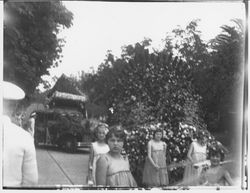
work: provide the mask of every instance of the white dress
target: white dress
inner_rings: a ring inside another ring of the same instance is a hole
[[[99,159],[102,154],[105,154],[109,152],[109,146],[107,144],[103,143],[99,143],[96,141],[97,142],[93,142],[92,145],[94,155],[93,159],[92,174],[94,182],[95,185],[96,183],[95,184],[96,180],[95,175],[96,171],[96,163],[98,159]]]
[[[166,162],[166,154],[165,156],[166,148],[166,143],[161,141],[157,143],[154,142],[154,140],[150,140],[149,143],[151,147],[151,157],[155,164],[156,164],[161,168],[158,170],[156,170],[153,166],[148,157],[146,159],[143,172],[143,183],[148,186],[151,187],[167,186],[169,183],[167,167]]]
[[[202,169],[201,167],[196,168],[192,165],[199,162],[202,162],[206,160],[206,156],[207,146],[205,145],[203,146],[198,143],[195,141],[191,143],[191,146],[193,146],[193,151],[191,155],[193,162],[193,164],[189,164],[185,167],[183,179],[183,183],[186,185],[198,185],[199,183],[199,177],[201,173]]]
[[[120,156],[120,158],[119,159],[115,159],[108,153],[103,155],[102,155],[107,161],[108,165],[106,177],[106,186],[115,187],[137,187],[137,184],[130,170],[129,161],[127,156]]]

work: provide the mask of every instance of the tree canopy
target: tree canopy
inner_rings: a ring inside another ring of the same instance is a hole
[[[131,126],[151,122],[167,122],[173,126],[177,126],[180,122],[184,121],[197,126],[204,123],[199,118],[200,111],[199,104],[200,97],[194,93],[194,90],[191,84],[190,73],[187,63],[169,53],[165,50],[158,52],[149,53],[147,46],[150,45],[150,41],[146,39],[143,42],[132,45],[124,46],[121,58],[116,58],[109,52],[105,61],[99,68],[97,73],[92,75],[85,83],[85,89],[87,89],[86,85],[91,85],[90,94],[89,99],[95,99],[96,104],[104,104],[107,108],[112,109],[113,113],[110,112],[108,120],[110,124],[120,123],[127,126]]]
[[[122,54],[120,58],[115,57],[110,50],[107,53],[107,57],[96,73],[85,75],[81,83],[83,90],[89,93],[89,99],[98,105],[104,105],[108,108],[112,109],[113,114],[109,114],[109,121],[113,122],[116,121],[128,125],[139,123],[145,123],[145,121],[166,121],[166,119],[177,122],[187,119],[193,124],[198,121],[191,117],[199,117],[199,120],[204,120],[209,130],[220,129],[221,127],[222,118],[231,111],[236,111],[232,103],[234,99],[240,97],[238,92],[233,91],[241,85],[244,50],[244,38],[242,21],[238,20],[234,20],[236,25],[232,26],[222,26],[222,32],[215,38],[206,44],[201,38],[201,34],[197,29],[199,20],[194,20],[184,29],[179,27],[168,34],[165,40],[165,49],[149,53],[150,39],[146,39],[133,45],[128,45],[123,47]]]
[[[14,2],[8,1],[4,3],[4,15],[5,13],[4,25],[4,80],[12,82],[23,88],[27,95],[32,94],[38,84],[42,81],[41,76],[49,74],[48,69],[53,66],[57,66],[60,61],[61,53],[64,40],[57,37],[57,34],[64,28],[69,28],[72,24],[73,14],[65,8],[61,1],[32,2]]]
[[[222,26],[222,32],[209,42],[209,45],[212,50],[208,56],[207,60],[203,60],[203,65],[194,76],[194,80],[193,83],[197,91],[202,97],[202,106],[204,114],[204,118],[209,126],[210,130],[224,130],[225,127],[232,127],[233,124],[225,125],[226,122],[229,123],[231,118],[229,114],[232,113],[236,115],[240,113],[239,105],[238,101],[242,100],[243,73],[244,51],[244,27],[241,20],[233,20],[234,26]]]

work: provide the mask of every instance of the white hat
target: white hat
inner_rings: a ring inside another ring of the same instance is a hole
[[[25,93],[21,88],[14,84],[9,82],[3,81],[2,83],[3,89],[2,87],[3,93],[3,99],[14,100],[19,100],[24,98],[25,97]]]
[[[36,112],[32,112],[30,115],[30,117],[33,117],[37,115]]]

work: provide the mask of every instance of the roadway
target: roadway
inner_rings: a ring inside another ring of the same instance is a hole
[[[38,183],[38,187],[47,187],[59,185],[86,185],[86,180],[87,172],[88,165],[89,153],[88,149],[82,149],[74,153],[69,153],[58,150],[60,149],[50,147],[42,148],[40,147],[36,149],[39,179]]]

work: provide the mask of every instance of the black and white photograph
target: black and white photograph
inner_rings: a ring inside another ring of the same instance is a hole
[[[2,70],[1,91],[2,95],[1,142],[1,190],[88,190],[209,190],[223,190],[242,191],[248,189],[248,122],[247,118],[248,76],[248,0],[210,1],[186,0],[166,1],[100,1],[24,0],[20,1],[7,0],[0,2],[2,9]]]

